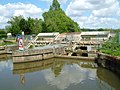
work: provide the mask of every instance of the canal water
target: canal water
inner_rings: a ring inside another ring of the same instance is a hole
[[[120,80],[115,74],[110,71],[97,66],[93,61],[78,60],[58,59],[54,58],[52,59],[34,62],[27,63],[13,64],[12,59],[12,57],[7,55],[1,55],[0,58],[0,90],[120,90]]]

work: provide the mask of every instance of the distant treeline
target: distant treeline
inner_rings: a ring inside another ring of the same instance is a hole
[[[7,33],[4,29],[0,29],[0,39],[5,38],[7,37]]]
[[[107,31],[116,32],[120,32],[120,29],[109,29],[105,28],[107,29],[101,28],[97,29],[93,29],[81,28],[81,31]]]

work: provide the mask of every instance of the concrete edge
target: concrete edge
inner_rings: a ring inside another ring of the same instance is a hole
[[[61,55],[57,55],[53,57],[58,58],[62,58],[69,59],[73,59],[86,60],[90,60],[94,61],[95,59],[95,57],[88,57],[76,56],[71,56]]]

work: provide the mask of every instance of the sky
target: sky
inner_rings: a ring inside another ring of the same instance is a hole
[[[65,11],[66,15],[70,17],[73,20],[79,24],[80,28],[88,28],[92,29],[101,28],[111,28],[116,29],[120,28],[120,0],[58,0],[61,5],[61,8]],[[12,16],[16,16],[23,15],[25,19],[26,18],[28,17],[37,18],[43,18],[41,14],[49,10],[50,5],[52,4],[52,0],[0,0],[0,28],[4,28],[7,24],[8,26],[7,22]]]

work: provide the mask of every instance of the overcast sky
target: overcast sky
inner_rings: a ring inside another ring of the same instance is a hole
[[[75,21],[78,23],[81,28],[112,28],[117,29],[115,28],[120,28],[120,0],[57,0],[60,2],[61,6],[61,7],[66,13],[69,16]],[[7,23],[7,22],[12,16],[16,16],[23,15],[25,18],[31,16],[29,17],[38,18],[42,18],[42,13],[48,10],[50,5],[51,5],[52,1],[53,0],[0,0],[0,28],[4,28]]]

